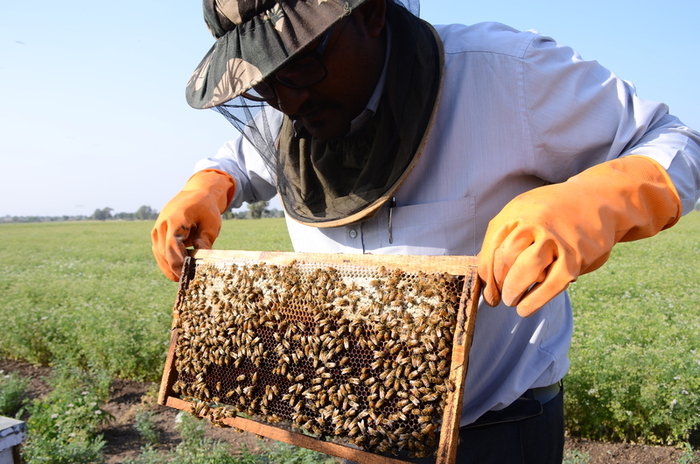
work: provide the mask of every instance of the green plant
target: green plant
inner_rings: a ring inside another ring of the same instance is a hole
[[[186,413],[179,413],[177,428],[182,437],[182,442],[172,451],[168,453],[158,453],[156,449],[150,445],[144,447],[140,456],[125,460],[122,464],[160,464],[164,463],[177,464],[326,464],[337,463],[335,459],[314,451],[278,442],[268,447],[262,447],[261,451],[254,452],[242,446],[239,455],[233,456],[229,445],[220,441],[207,438],[204,431],[203,422]]]
[[[147,445],[156,445],[159,441],[160,438],[159,433],[153,421],[154,415],[152,411],[143,407],[138,408],[134,417],[134,427],[140,435],[145,441]]]
[[[54,387],[53,391],[43,398],[33,401],[28,408],[29,413],[27,438],[22,450],[23,457],[28,464],[43,462],[57,464],[102,462],[104,458],[102,451],[105,443],[103,439],[97,432],[99,426],[111,420],[111,416],[99,407],[108,396],[109,390],[109,378],[104,373],[85,371],[74,368],[59,367],[51,381]]]
[[[567,450],[563,459],[562,464],[588,464],[591,458],[589,452],[577,450],[573,450]]]
[[[676,464],[696,464],[700,463],[700,455],[696,454],[691,445],[686,443],[684,447],[683,455],[677,459]]]
[[[6,374],[0,369],[0,416],[6,416],[13,417],[20,412],[24,399],[25,393],[29,383],[27,379],[24,379],[12,373]]]
[[[276,442],[259,453],[254,455],[257,460],[251,462],[262,464],[326,464],[337,463],[336,459],[315,451],[295,446],[280,442]]]
[[[169,453],[160,453],[156,448],[151,445],[146,445],[141,450],[141,454],[134,458],[126,458],[121,464],[168,464],[173,462]]]
[[[154,383],[150,386],[141,399],[141,404],[135,408],[134,427],[146,443],[148,447],[158,444],[160,439],[160,434],[154,421],[155,417],[154,409],[157,407],[158,389],[159,385]]]
[[[182,437],[182,442],[170,453],[158,454],[153,447],[149,446],[144,447],[141,455],[137,458],[125,460],[123,464],[158,464],[162,463],[183,464],[238,464],[235,457],[231,456],[228,445],[217,440],[213,440],[206,437],[201,422],[197,420],[188,414],[179,414],[177,428]]]

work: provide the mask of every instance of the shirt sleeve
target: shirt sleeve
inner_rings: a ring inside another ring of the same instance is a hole
[[[680,196],[684,214],[692,210],[700,194],[700,134],[684,125],[679,119],[671,115],[665,104],[639,98],[633,86],[596,62],[584,60],[570,48],[559,44],[547,37],[535,35],[523,57],[521,73],[524,127],[528,127],[537,171],[549,182],[560,182],[593,165],[622,156],[643,155],[655,160],[667,170]]]
[[[236,190],[230,208],[238,208],[245,202],[266,201],[271,199],[277,194],[276,185],[276,176],[273,170],[266,164],[258,151],[246,136],[241,135],[236,139],[225,143],[214,156],[203,159],[196,163],[195,171],[207,169],[217,169],[225,172],[232,176],[236,183]],[[267,112],[267,122],[269,122],[271,131],[269,132],[275,140],[278,136],[282,121],[283,114],[267,106],[263,111]],[[255,119],[259,119],[259,114]]]

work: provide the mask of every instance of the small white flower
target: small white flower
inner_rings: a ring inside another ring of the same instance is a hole
[[[95,410],[94,413],[96,415],[101,415],[102,413],[102,411],[98,409],[99,410]]]
[[[59,417],[59,414],[57,413],[55,413],[50,416],[52,417],[50,418],[55,419]]]

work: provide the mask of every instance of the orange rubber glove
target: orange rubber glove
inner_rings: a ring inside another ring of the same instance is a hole
[[[199,249],[210,249],[218,235],[221,227],[221,216],[225,211],[233,198],[235,190],[235,182],[229,174],[219,170],[210,169],[197,172],[187,181],[183,189],[165,205],[159,216],[151,233],[153,253],[160,268],[165,276],[177,282],[181,274],[187,247],[193,247]]]
[[[517,306],[517,313],[524,317],[531,315],[564,290],[581,275],[592,271],[603,265],[608,258],[613,247],[618,241],[630,241],[652,236],[663,229],[672,226],[680,218],[682,210],[680,199],[666,171],[654,161],[644,156],[628,156],[603,163],[590,168],[562,183],[544,186],[519,195],[507,204],[499,214],[490,221],[479,257],[478,272],[484,282],[483,297],[487,304],[495,307],[502,300],[508,306]]]

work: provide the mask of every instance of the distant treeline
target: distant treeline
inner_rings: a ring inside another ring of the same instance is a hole
[[[88,216],[84,215],[42,216],[9,216],[0,217],[0,222],[16,222],[20,223],[43,222],[54,222],[75,221],[98,220],[102,221],[111,220],[133,221],[136,220],[156,220],[160,213],[149,206],[143,205],[136,212],[130,213],[125,212],[113,213],[114,209],[109,207],[95,210],[92,215]],[[248,204],[248,211],[228,211],[221,216],[225,219],[246,219],[275,218],[284,217],[284,212],[274,208],[268,209],[269,202],[264,201]]]
[[[96,209],[93,214],[89,216],[81,215],[71,216],[67,215],[59,216],[8,216],[0,217],[0,223],[6,223],[11,222],[20,223],[43,222],[79,221],[94,220],[121,220],[125,221],[144,220],[155,220],[158,216],[159,212],[153,209],[149,206],[143,205],[134,213],[125,213],[123,212],[112,214],[113,208],[108,207],[101,209]],[[248,204],[248,211],[227,211],[222,215],[223,219],[249,219],[272,218],[280,218],[284,217],[284,211],[280,211],[274,208],[268,209],[269,202],[264,201]],[[697,201],[695,209],[700,212],[700,201]]]

